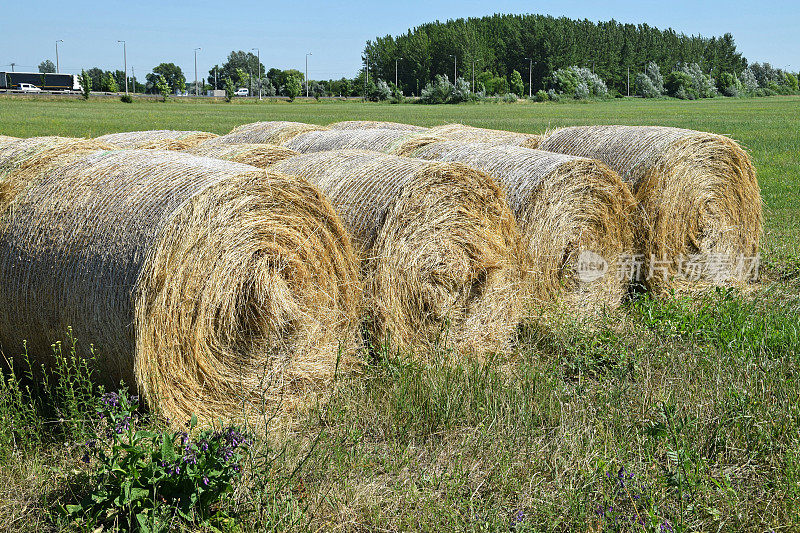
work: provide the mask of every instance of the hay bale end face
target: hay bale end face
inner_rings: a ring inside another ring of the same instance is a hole
[[[354,130],[377,129],[385,129],[421,133],[427,132],[429,128],[415,125],[394,122],[376,121],[344,121],[327,125],[329,128],[335,130]]]
[[[309,153],[336,150],[366,150],[398,155],[402,155],[409,150],[408,146],[421,146],[439,139],[423,133],[417,133],[391,129],[376,129],[350,130],[333,130],[309,132],[297,136],[283,145],[286,147],[301,153]]]
[[[139,387],[151,407],[181,426],[193,412],[208,422],[246,417],[258,424],[261,410],[299,401],[304,394],[329,384],[337,367],[343,373],[355,363],[349,355],[356,342],[360,294],[358,268],[347,233],[329,203],[316,188],[305,181],[235,163],[171,152],[123,150],[97,153],[45,173],[15,201],[0,227],[0,276],[6,281],[0,288],[0,342],[6,354],[18,354],[25,340],[34,364],[52,365],[51,345],[71,326],[85,356],[90,342],[95,345],[95,377],[114,387],[122,379]]]
[[[111,144],[118,148],[131,149],[185,150],[210,139],[218,137],[218,135],[209,132],[195,131],[155,130],[141,131],[114,133],[97,137],[97,140]]]
[[[762,202],[754,168],[747,153],[735,142],[725,136],[667,127],[602,126],[586,126],[557,129],[543,137],[541,149],[598,159],[617,171],[630,186],[639,204],[637,239],[644,264],[642,275],[646,284],[655,292],[700,288],[710,285],[738,285],[753,278],[753,259],[757,256],[762,227]]]
[[[237,144],[248,143],[257,144],[261,143],[276,144],[283,144],[289,141],[296,136],[306,132],[327,130],[328,128],[318,125],[286,121],[269,121],[265,122],[259,122],[241,125],[235,128],[229,133],[218,138],[213,141],[215,143],[227,143]]]
[[[265,168],[286,158],[298,155],[297,151],[271,144],[225,144],[204,143],[185,151],[190,154],[237,162],[250,165],[259,168]]]
[[[428,130],[429,134],[443,139],[464,142],[478,142],[495,145],[506,145],[519,146],[529,148],[537,148],[541,137],[537,135],[512,132],[508,131],[479,128],[462,124],[447,124],[433,127]]]
[[[371,152],[342,150],[307,154],[283,160],[272,167],[275,171],[299,175],[318,185],[329,198],[352,233],[356,249],[361,251],[367,296],[368,328],[375,343],[388,341],[404,349],[429,348],[436,343],[479,354],[504,349],[509,343],[519,318],[521,272],[519,234],[504,193],[491,178],[476,170],[454,163],[435,163]]]
[[[606,307],[617,307],[627,291],[627,283],[618,271],[619,259],[633,251],[633,228],[630,218],[633,212],[634,198],[616,173],[598,161],[512,146],[494,146],[485,144],[446,141],[428,145],[413,151],[408,155],[428,160],[462,163],[485,172],[506,188],[509,202],[520,228],[525,256],[527,308],[539,312],[541,308],[555,302],[577,312],[594,313]],[[599,263],[597,270],[589,270],[585,264],[587,258],[596,258]]]

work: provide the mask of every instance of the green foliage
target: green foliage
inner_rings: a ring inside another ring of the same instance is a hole
[[[232,79],[226,77],[224,84],[225,98],[226,102],[231,102],[236,92],[236,88]]]
[[[133,101],[133,99],[131,95],[129,94],[123,94],[122,96],[121,94],[120,100],[124,103],[132,103]]]
[[[56,67],[54,63],[50,59],[46,59],[39,64],[38,68],[38,72],[43,73],[56,73]]]
[[[510,92],[515,94],[519,97],[522,97],[524,94],[524,84],[521,75],[517,70],[513,70],[509,82]]]
[[[224,496],[231,493],[241,472],[241,463],[249,447],[249,438],[234,427],[224,427],[218,431],[207,429],[192,437],[184,432],[154,431],[140,428],[139,399],[123,390],[102,395],[97,410],[99,419],[103,422],[100,429],[86,441],[84,460],[89,466],[88,484],[93,488],[80,503],[65,506],[65,511],[72,519],[89,526],[116,524],[126,530],[163,531],[175,513],[188,522],[210,527],[226,517],[214,508]],[[197,422],[196,417],[192,417],[188,430],[194,432]]]
[[[669,73],[665,80],[665,88],[668,94],[671,96],[682,99],[690,99],[692,100],[700,98],[695,89],[692,77],[686,72],[676,70]]]
[[[285,78],[285,83],[283,87],[284,95],[289,97],[289,100],[292,101],[297,97],[302,94],[302,78],[295,74],[291,73]]]
[[[368,90],[367,99],[374,102],[389,100],[392,96],[392,88],[383,80],[378,80],[377,83],[369,83]]]
[[[154,87],[157,93],[162,96],[162,101],[166,102],[170,94],[170,87],[164,76],[160,76],[154,80]]]
[[[78,78],[79,82],[81,86],[81,94],[84,100],[88,100],[91,93],[92,87],[92,80],[86,71],[82,70]]]
[[[161,63],[152,70],[146,77],[148,84],[156,93],[164,95],[159,83],[162,79],[166,83],[168,88],[167,93],[177,93],[185,90],[185,77],[180,67],[172,63]]]
[[[118,86],[114,77],[110,72],[104,80],[103,90],[107,92],[118,92]]]
[[[548,100],[549,100],[548,93],[543,90],[539,89],[534,95],[534,100],[537,102],[544,102]]]
[[[656,98],[661,97],[664,93],[664,80],[660,72],[659,66],[653,62],[649,62],[644,73],[638,73],[635,80],[636,94],[646,98]]]
[[[465,102],[470,100],[473,96],[470,91],[470,87],[468,82],[462,78],[458,78],[455,84],[451,83],[446,75],[438,75],[434,82],[427,84],[425,88],[421,91],[420,102],[426,104],[443,104],[447,103],[452,104]]]
[[[731,97],[736,97],[743,93],[744,89],[743,85],[737,77],[731,73],[727,72],[723,72],[716,78],[716,87],[719,93]]]
[[[791,92],[797,92],[799,88],[798,85],[798,80],[797,76],[793,74],[788,72],[784,72],[783,84],[789,88]]]
[[[605,97],[609,94],[606,84],[596,75],[588,69],[573,66],[567,69],[560,69],[554,72],[551,84],[554,91],[559,94],[577,99],[585,99],[591,97]]]
[[[208,80],[214,81],[216,73],[218,83],[224,84],[224,80],[229,78],[239,87],[248,87],[248,80],[239,76],[243,74],[257,79],[260,71],[262,76],[266,74],[275,81],[267,72],[263,64],[258,62],[258,56],[251,52],[240,51],[231,51],[225,63],[222,66],[216,65],[209,70],[208,76]]]

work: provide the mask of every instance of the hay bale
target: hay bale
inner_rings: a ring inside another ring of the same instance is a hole
[[[344,121],[330,124],[329,123],[328,128],[336,130],[352,130],[381,129],[396,130],[400,131],[422,133],[427,132],[430,128],[414,125],[394,122],[378,121]]]
[[[503,349],[508,345],[519,318],[521,267],[519,234],[502,189],[485,174],[460,164],[435,163],[372,152],[344,150],[306,154],[283,160],[270,168],[279,172],[299,175],[318,185],[329,198],[350,230],[362,258],[368,311],[367,328],[374,342],[390,341],[401,348],[428,348],[438,342],[461,351],[481,353]]]
[[[592,160],[518,147],[447,141],[425,145],[408,155],[428,160],[462,163],[485,172],[506,188],[510,206],[519,225],[526,257],[524,267],[529,307],[541,309],[542,304],[560,303],[574,311],[595,312],[607,306],[618,307],[627,289],[627,284],[617,271],[619,259],[633,252],[633,230],[630,218],[634,205],[633,197],[618,175],[602,163]],[[604,258],[608,271],[588,271],[584,263],[591,258]]]
[[[461,124],[447,124],[433,127],[428,130],[429,134],[443,139],[464,142],[478,142],[495,145],[506,145],[519,146],[529,148],[537,148],[541,136],[536,135],[489,129],[479,128]]]
[[[269,121],[265,122],[259,122],[242,125],[235,128],[229,133],[218,138],[213,141],[214,144],[221,143],[235,144],[250,143],[256,143],[283,144],[289,141],[296,136],[305,132],[328,130],[323,126],[296,122],[282,121]]]
[[[0,230],[0,342],[6,354],[18,354],[25,339],[34,364],[52,365],[50,343],[61,338],[69,326],[80,341],[81,355],[87,355],[88,342],[95,343],[95,377],[113,386],[123,379],[139,389],[152,407],[181,426],[193,412],[207,422],[241,417],[245,410],[255,424],[261,407],[271,409],[279,400],[290,404],[332,381],[341,346],[345,352],[338,369],[345,372],[354,362],[347,356],[356,342],[358,306],[361,300],[358,268],[346,231],[324,195],[306,181],[231,162],[161,151],[122,150],[96,153],[48,172],[16,199]]]
[[[416,147],[441,139],[424,134],[387,129],[367,129],[363,130],[333,130],[309,132],[297,136],[284,144],[285,147],[303,153],[348,149],[349,150],[366,150],[401,155],[408,150],[407,146],[412,145]]]
[[[541,148],[545,150],[598,159],[617,171],[630,186],[640,206],[639,241],[644,263],[643,277],[646,284],[655,292],[702,287],[711,284],[739,284],[752,277],[749,258],[757,255],[762,228],[762,202],[754,168],[747,153],[735,142],[724,136],[690,130],[661,127],[607,126],[566,127],[549,133],[542,139]]]
[[[191,154],[219,159],[227,160],[250,165],[259,168],[265,168],[286,158],[298,155],[298,152],[280,146],[269,144],[208,144],[204,143],[185,151]]]
[[[113,150],[113,146],[95,139],[85,139],[50,136],[48,137],[35,137],[0,143],[0,215],[4,212],[13,201],[16,196],[27,187],[40,175],[49,169],[83,157],[89,153],[99,150]]]
[[[144,131],[124,132],[104,135],[96,138],[99,140],[113,145],[119,148],[131,149],[183,150],[197,145],[205,141],[219,136],[210,132],[194,131],[153,130],[151,131]]]

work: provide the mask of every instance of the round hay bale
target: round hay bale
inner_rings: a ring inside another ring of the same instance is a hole
[[[185,151],[196,155],[238,162],[260,168],[265,168],[277,162],[299,154],[296,151],[272,144],[212,144],[203,143]]]
[[[443,139],[464,142],[478,142],[495,145],[508,145],[519,146],[529,148],[537,148],[541,136],[500,130],[487,129],[474,127],[462,124],[447,124],[433,127],[428,130],[429,134]]]
[[[353,130],[376,129],[383,129],[422,133],[427,132],[430,128],[414,125],[394,122],[378,121],[343,121],[334,123],[328,125],[328,128],[336,130]]]
[[[502,190],[491,178],[476,170],[456,163],[436,163],[372,152],[344,150],[306,154],[283,160],[272,167],[276,171],[299,175],[318,185],[329,198],[350,230],[357,250],[361,252],[368,310],[367,327],[373,342],[389,342],[404,349],[426,349],[438,345],[478,354],[504,349],[509,343],[519,319],[521,271],[521,252],[518,230]]]
[[[754,168],[747,153],[734,141],[725,136],[669,127],[588,126],[563,128],[549,133],[542,140],[541,149],[601,160],[619,173],[630,186],[640,206],[637,238],[644,265],[642,276],[646,285],[656,292],[697,288],[713,284],[739,284],[752,278],[752,258],[757,256],[762,227],[762,202]]]
[[[197,145],[207,140],[218,137],[218,135],[209,132],[195,131],[156,130],[146,131],[125,132],[103,135],[96,139],[113,145],[119,148],[130,149],[183,150]]]
[[[309,132],[297,136],[284,144],[285,147],[303,153],[348,149],[353,150],[366,150],[391,154],[401,155],[408,150],[407,145],[419,146],[442,139],[424,134],[388,129],[366,129],[362,130],[333,130]]]
[[[257,144],[261,143],[278,144],[284,144],[296,136],[306,132],[327,130],[327,127],[311,124],[286,121],[268,121],[246,124],[242,125],[235,128],[229,133],[220,137],[213,142],[218,143],[230,143],[234,144],[251,143]]]
[[[558,302],[575,311],[593,313],[608,306],[617,307],[627,291],[627,282],[618,270],[621,259],[633,252],[633,227],[630,219],[635,203],[630,191],[617,174],[598,161],[518,147],[446,141],[427,145],[408,154],[421,159],[462,163],[485,172],[506,188],[509,203],[520,228],[526,260],[524,266],[529,307],[541,309],[542,304]],[[593,259],[597,260],[596,270],[590,270],[586,262]]]
[[[361,297],[358,267],[349,238],[333,208],[317,188],[302,180],[235,163],[171,152],[124,150],[97,153],[48,172],[16,199],[0,230],[0,340],[6,354],[18,353],[24,340],[35,365],[52,366],[51,345],[71,326],[84,356],[90,341],[94,346],[95,377],[112,386],[122,379],[140,389],[150,406],[181,426],[193,412],[206,422],[245,417],[258,424],[263,410],[272,410],[280,401],[292,406],[308,393],[329,385],[337,368],[344,372],[356,362],[349,356],[356,342]]]
[[[93,139],[86,139],[49,136],[51,137],[35,137],[0,143],[0,215],[7,209],[17,195],[32,183],[36,178],[49,169],[81,158],[97,150],[111,150],[115,148],[104,142]]]

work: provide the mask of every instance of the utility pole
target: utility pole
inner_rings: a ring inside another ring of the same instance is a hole
[[[126,44],[126,43],[125,39],[116,41],[119,43],[123,43],[123,48],[124,68],[125,88],[125,92],[126,96],[128,93],[127,70]]]
[[[529,98],[532,98],[532,58],[525,58],[529,60]]]
[[[368,55],[365,56],[366,64],[365,78],[364,87],[364,99],[366,102],[367,96],[368,85],[369,75],[369,60]]]
[[[216,90],[218,89],[217,72],[217,67],[215,64],[214,71],[214,89]]]
[[[259,96],[259,100],[263,99],[262,98],[261,83],[261,73],[260,66],[261,68],[260,59],[260,49],[258,48],[253,48],[250,50],[255,50],[257,51],[258,73],[258,82]]]
[[[56,63],[56,72],[60,74],[59,56],[58,45],[59,41],[63,43],[63,40],[56,40],[55,43]]]
[[[313,55],[310,51],[308,54],[307,52],[305,59],[306,65],[305,74],[306,94],[306,98],[310,97],[309,96],[309,89],[308,68],[308,56]]]
[[[457,59],[456,55],[452,54],[450,54],[450,57],[453,57],[454,61],[454,74],[453,83],[455,86],[455,82],[457,77]]]
[[[627,69],[627,96],[630,97],[630,70],[628,66]]]
[[[198,80],[197,71],[197,52],[202,49],[198,47],[194,49],[194,59],[195,81],[195,96],[199,96]]]
[[[396,62],[395,60],[396,65],[395,65],[396,67],[395,86],[398,86],[398,61],[401,59],[405,59],[401,57],[400,58],[396,58]]]
[[[475,93],[475,61],[473,58],[472,63],[472,82],[471,87],[472,93]]]
[[[12,73],[15,72],[14,68],[16,64],[17,63],[11,62],[10,65],[12,68]]]
[[[134,68],[133,65],[131,70],[132,72],[133,89],[134,95],[137,91],[136,92],[136,88],[135,69]]]

